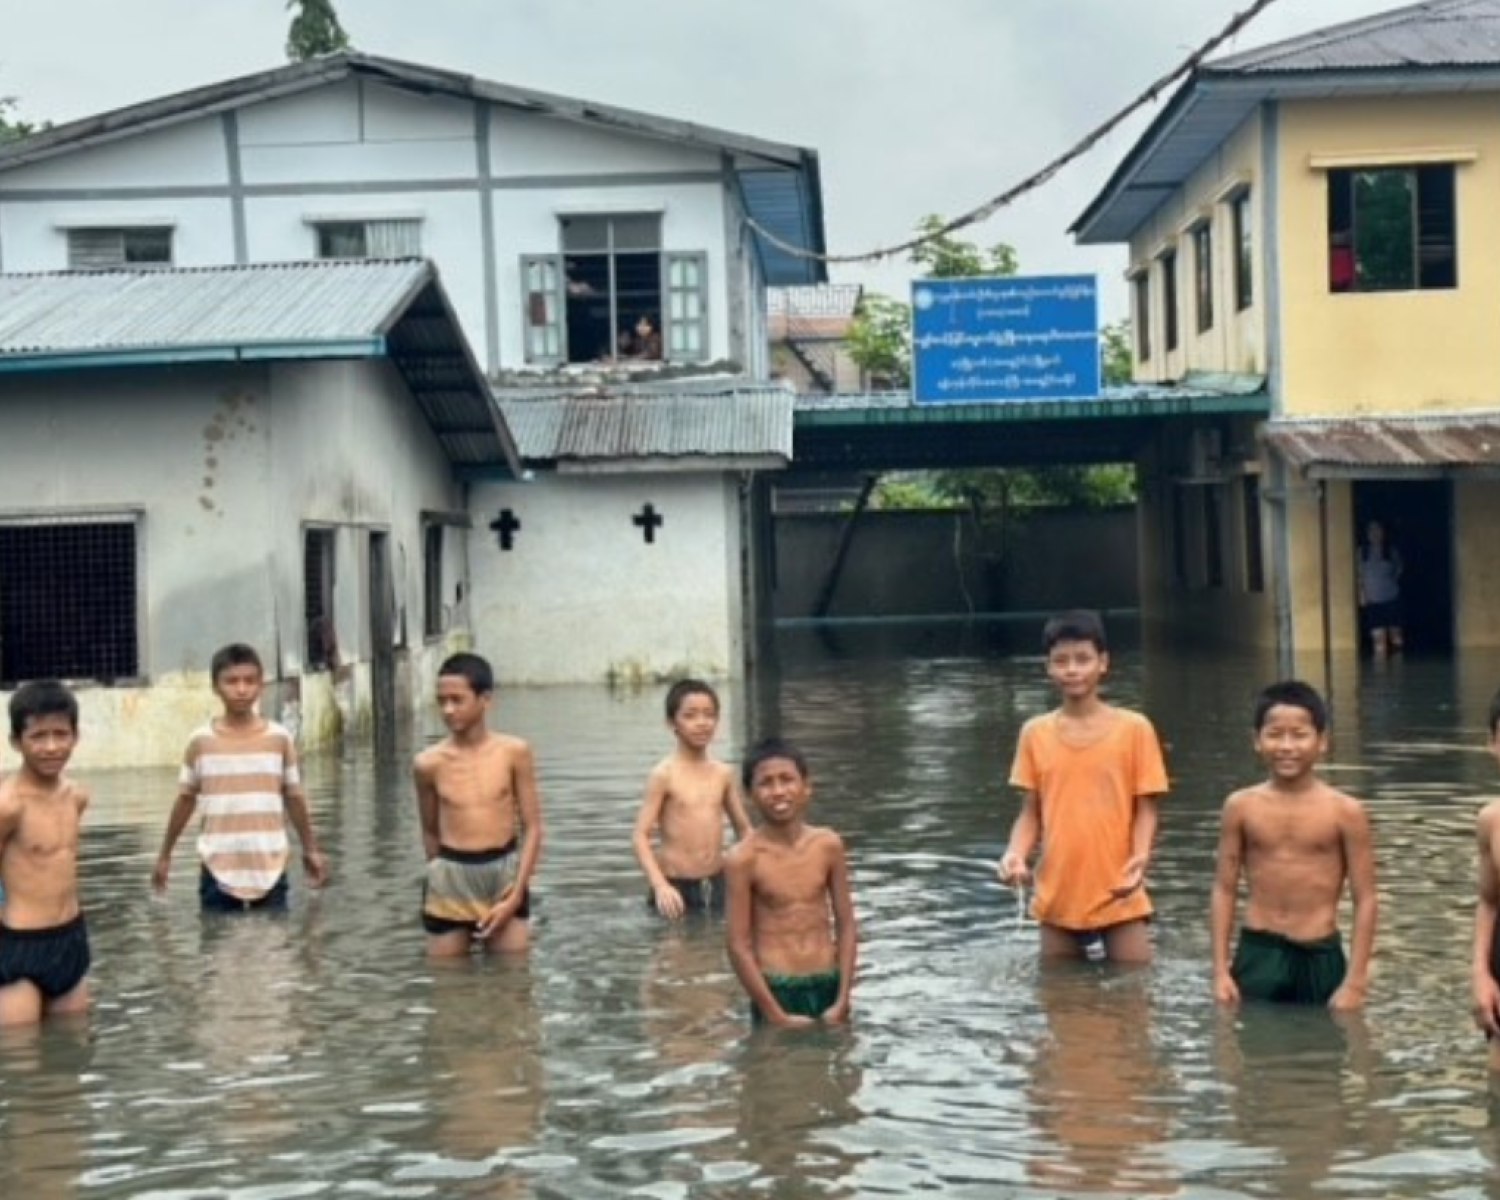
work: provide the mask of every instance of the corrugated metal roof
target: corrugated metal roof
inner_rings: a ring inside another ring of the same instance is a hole
[[[742,387],[715,392],[643,393],[572,396],[505,397],[500,405],[524,460],[536,462],[623,462],[652,458],[693,459],[772,458],[788,462],[792,452],[794,394],[784,388]]]
[[[387,357],[394,363],[453,464],[468,467],[501,467],[513,473],[520,470],[518,453],[433,267],[423,260],[323,260],[304,262],[191,269],[87,272],[0,276],[0,374],[194,362],[365,357]]]
[[[760,226],[787,243],[819,253],[826,252],[819,160],[814,150],[616,106],[495,82],[460,73],[353,51],[349,51],[236,78],[55,126],[0,147],[0,170],[60,155],[77,146],[117,140],[147,128],[155,128],[323,86],[352,76],[411,91],[454,96],[574,122],[721,152],[731,156],[749,214]],[[769,284],[810,284],[826,280],[826,266],[821,261],[793,256],[779,250],[757,233],[755,239]]]
[[[0,276],[0,360],[60,354],[80,355],[110,351],[359,342],[381,337],[402,306],[434,275],[424,261],[327,260],[247,267],[87,272]]]
[[[1435,416],[1422,415],[1331,419],[1283,419],[1270,422],[1261,433],[1268,444],[1292,465],[1311,477],[1400,477],[1413,474],[1456,474],[1500,469],[1500,412],[1491,411]]]
[[[1432,0],[1368,18],[1328,27],[1303,36],[1209,62],[1182,84],[1070,229],[1082,244],[1125,242],[1262,103],[1282,99],[1441,93],[1500,89],[1500,0]]]

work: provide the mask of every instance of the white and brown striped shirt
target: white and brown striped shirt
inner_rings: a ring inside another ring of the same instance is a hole
[[[181,792],[196,795],[202,824],[198,847],[202,861],[224,891],[240,900],[255,901],[270,891],[285,870],[291,854],[286,829],[285,797],[301,791],[300,771],[294,742],[288,730],[275,722],[263,721],[257,729],[229,732],[212,723],[195,731],[190,738],[179,779]]]

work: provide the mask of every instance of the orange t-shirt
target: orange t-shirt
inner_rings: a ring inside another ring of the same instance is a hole
[[[1121,900],[1110,900],[1109,892],[1132,854],[1132,829],[1138,798],[1166,793],[1169,785],[1159,744],[1151,722],[1139,713],[1114,709],[1116,718],[1102,735],[1088,744],[1078,745],[1063,739],[1056,711],[1027,721],[1022,730],[1010,777],[1011,784],[1037,795],[1041,826],[1042,856],[1036,879],[1032,916],[1046,924],[1069,929],[1099,928],[1150,915],[1154,909],[1144,887]]]

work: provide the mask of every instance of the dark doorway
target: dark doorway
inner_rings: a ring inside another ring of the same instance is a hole
[[[1452,504],[1451,483],[1441,480],[1401,482],[1380,480],[1354,483],[1352,546],[1359,547],[1369,520],[1379,520],[1386,528],[1390,542],[1399,552],[1404,563],[1400,581],[1405,640],[1408,652],[1452,651],[1454,623]]]
[[[394,591],[390,560],[389,535],[383,532],[370,532],[368,546],[368,588],[371,646],[373,731],[376,753],[388,753],[395,742],[395,660],[394,655],[395,621]]]

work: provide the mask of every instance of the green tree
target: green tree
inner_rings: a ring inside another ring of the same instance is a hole
[[[1131,326],[1128,318],[1114,323],[1104,325],[1101,329],[1101,378],[1104,386],[1118,386],[1132,383],[1134,368],[1131,344]]]
[[[351,43],[348,35],[341,25],[331,0],[288,0],[287,8],[296,12],[290,24],[286,46],[286,53],[290,61],[299,62],[350,49]]]
[[[23,121],[14,116],[15,102],[14,98],[0,96],[0,143],[6,142],[27,136],[36,131],[36,125]]]

